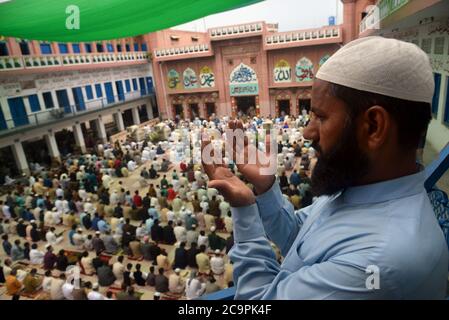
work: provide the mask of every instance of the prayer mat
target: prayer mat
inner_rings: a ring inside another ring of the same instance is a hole
[[[43,291],[43,289],[41,289],[33,293],[29,293],[21,292],[20,296],[23,297],[25,297],[31,299],[37,299]]]

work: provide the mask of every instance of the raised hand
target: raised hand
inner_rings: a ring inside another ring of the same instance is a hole
[[[237,130],[243,132],[243,124],[239,121],[229,121],[229,127],[230,131],[227,131],[227,138],[228,142],[232,148],[232,154],[230,155],[236,163],[238,169],[244,176],[255,188],[257,194],[262,194],[269,190],[275,181],[275,170],[277,167],[277,163],[276,153],[271,153],[272,147],[269,133],[266,137],[265,154],[258,150],[256,146],[252,144],[248,144],[248,138],[245,136],[243,144],[236,141],[235,134],[231,136]],[[251,154],[256,161],[251,164],[249,160]],[[261,159],[262,155],[265,159]]]
[[[225,164],[221,160],[221,164],[211,160],[210,158],[216,159],[214,151],[210,151],[211,149],[210,140],[206,140],[202,139],[202,164],[204,169],[210,180],[208,186],[217,189],[224,197],[228,201],[232,207],[241,207],[250,205],[255,203],[255,197],[252,191],[247,187],[245,183],[233,174]],[[206,157],[208,161],[205,161]]]

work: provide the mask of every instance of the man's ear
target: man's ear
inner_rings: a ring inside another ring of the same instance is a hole
[[[390,114],[382,107],[377,105],[371,107],[364,112],[361,119],[362,125],[360,135],[361,133],[363,140],[360,141],[366,141],[365,146],[369,149],[374,150],[378,149],[383,146],[388,136],[391,132],[392,123]]]

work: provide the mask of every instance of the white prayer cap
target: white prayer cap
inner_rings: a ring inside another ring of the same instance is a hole
[[[409,43],[394,39],[389,39],[375,36],[362,38],[351,42],[339,50],[322,65],[315,78],[355,89],[410,101],[424,102],[431,103],[435,87],[432,69],[428,56],[415,44]]]
[[[83,230],[80,228],[77,229],[78,232],[82,232]]]
[[[96,231],[95,233],[96,235],[100,235],[101,234],[100,231]]]
[[[215,225],[214,227],[213,225],[210,229],[211,232],[214,232],[216,229]]]
[[[99,288],[99,284],[98,283],[94,283],[92,287],[94,290],[100,289]]]
[[[55,207],[51,210],[54,212],[58,211],[57,210],[57,208]]]
[[[31,220],[30,223],[32,224],[36,222],[35,220]]]
[[[181,272],[180,268],[176,268],[175,271],[176,274],[179,274]]]
[[[192,228],[196,228],[196,224],[192,224],[191,228],[192,226]]]
[[[221,251],[218,249],[216,249],[215,252],[215,254],[220,254]]]
[[[155,291],[154,296],[159,297],[160,297],[161,294],[159,292],[156,292]]]

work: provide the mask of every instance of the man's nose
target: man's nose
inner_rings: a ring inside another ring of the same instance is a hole
[[[306,140],[311,140],[315,142],[318,142],[319,140],[319,133],[317,128],[314,123],[316,122],[312,120],[313,121],[310,121],[306,128],[304,130],[303,135]]]

